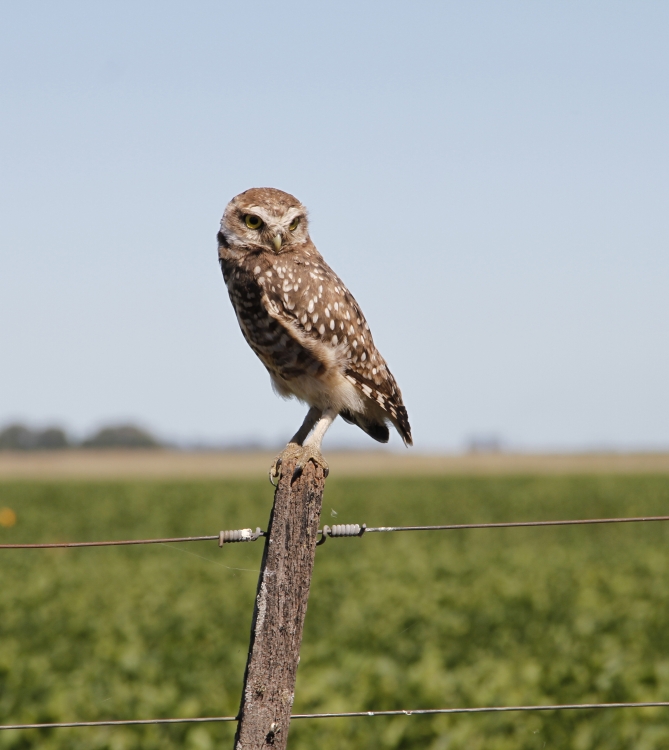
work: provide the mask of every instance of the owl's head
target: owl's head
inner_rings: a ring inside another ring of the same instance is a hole
[[[277,254],[288,251],[294,246],[301,245],[309,240],[306,209],[296,198],[289,194],[274,188],[251,188],[232,199],[225,209],[218,238],[221,245],[226,245],[237,250],[264,250]]]

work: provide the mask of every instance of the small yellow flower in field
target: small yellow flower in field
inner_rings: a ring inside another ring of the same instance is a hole
[[[0,526],[9,528],[15,525],[17,518],[16,513],[10,508],[5,507],[0,509]]]

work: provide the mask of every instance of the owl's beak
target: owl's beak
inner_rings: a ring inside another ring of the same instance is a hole
[[[276,234],[273,239],[273,243],[275,247],[277,254],[280,250],[282,245],[282,238],[281,234]]]

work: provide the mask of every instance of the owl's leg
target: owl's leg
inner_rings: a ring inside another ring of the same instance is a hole
[[[289,442],[289,444],[293,443],[299,446],[303,445],[305,440],[318,421],[322,418],[323,411],[315,407],[311,407],[308,412],[301,426]]]
[[[295,434],[290,440],[286,447],[275,459],[270,469],[269,476],[270,481],[273,485],[275,479],[281,476],[281,466],[285,461],[298,458],[305,440],[322,415],[322,410],[311,406],[301,426]]]
[[[301,473],[309,461],[313,461],[316,466],[320,466],[323,470],[325,478],[329,473],[329,467],[322,455],[321,451],[322,441],[325,434],[334,421],[338,413],[335,409],[328,408],[323,412],[321,417],[316,424],[312,433],[304,443],[302,451],[298,459],[295,470],[297,474]]]
[[[322,440],[327,430],[337,416],[337,412],[332,409],[320,410],[312,407],[306,417],[303,424],[287,446],[277,458],[270,470],[270,481],[280,476],[281,464],[291,459],[296,459],[295,468],[293,478],[299,476],[310,460],[323,469],[325,477],[329,472],[329,468],[321,453]],[[305,438],[313,428],[313,433],[305,440]]]

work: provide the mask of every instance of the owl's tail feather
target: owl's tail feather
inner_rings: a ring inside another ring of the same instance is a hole
[[[413,442],[407,411],[403,404],[401,402],[397,407],[397,413],[396,420],[392,420],[395,426],[407,447],[412,446]]]
[[[355,414],[347,410],[343,410],[339,414],[347,423],[356,425],[371,437],[381,443],[387,443],[389,439],[389,429],[385,423],[375,422],[366,420],[359,414]]]

